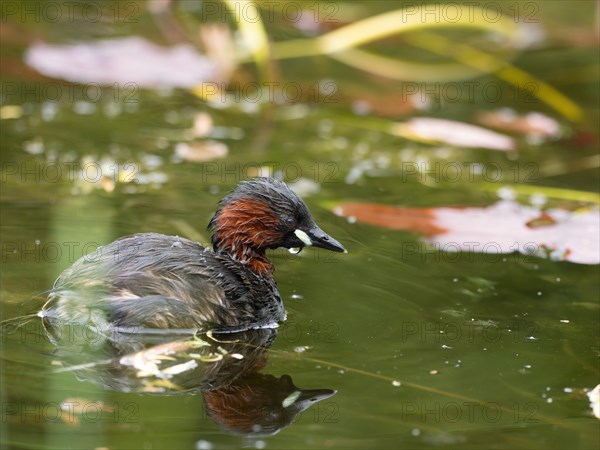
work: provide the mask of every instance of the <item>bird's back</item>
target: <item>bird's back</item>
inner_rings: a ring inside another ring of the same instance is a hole
[[[271,326],[286,318],[280,297],[273,280],[258,276],[245,266],[225,255],[217,254],[199,244],[183,238],[152,233],[145,233],[122,238],[80,259],[71,267],[63,272],[57,280],[41,315],[67,322],[85,323],[91,320],[125,328],[171,328],[184,329],[207,328],[230,331]]]

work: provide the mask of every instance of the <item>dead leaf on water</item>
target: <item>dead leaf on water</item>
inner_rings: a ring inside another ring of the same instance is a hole
[[[499,110],[489,111],[481,111],[475,115],[475,120],[482,125],[527,136],[534,143],[538,144],[547,139],[555,139],[560,138],[562,133],[560,124],[554,119],[539,112],[529,112],[523,115],[519,115],[513,110],[509,108],[504,108]]]
[[[214,82],[217,68],[215,62],[206,56],[199,53],[191,44],[180,44],[169,47],[162,47],[136,35],[124,38],[101,40],[71,44],[57,45],[42,43],[36,43],[29,47],[25,54],[25,62],[40,73],[47,76],[79,83],[91,83],[111,86],[118,82],[122,87],[133,86],[144,88],[191,88],[205,82]]]
[[[338,205],[334,210],[336,214],[346,217],[352,222],[356,221],[391,229],[413,231],[423,234],[434,247],[444,251],[453,252],[461,251],[492,254],[503,254],[517,252],[530,256],[548,257],[553,260],[566,261],[584,264],[600,264],[600,210],[594,208],[575,212],[557,208],[544,211],[512,201],[507,200],[485,207],[460,207],[410,208],[368,203],[346,203]]]
[[[477,148],[483,148],[492,150],[507,151],[515,150],[516,146],[514,141],[511,137],[477,126],[461,122],[442,119],[421,117],[422,118],[414,118],[402,123],[397,123],[392,126],[392,133],[405,138],[418,141],[431,142],[439,142],[458,147]]]
[[[227,145],[221,142],[209,140],[190,143],[182,142],[177,144],[175,148],[175,156],[189,162],[205,162],[224,157],[228,155],[228,149]]]

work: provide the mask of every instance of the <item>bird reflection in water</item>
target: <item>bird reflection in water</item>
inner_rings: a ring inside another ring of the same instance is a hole
[[[110,337],[96,329],[73,328],[71,324],[60,323],[50,318],[43,318],[44,326],[49,339],[57,346],[54,355],[62,365],[59,371],[74,372],[80,380],[88,381],[107,389],[122,392],[135,392],[156,395],[169,395],[200,392],[205,400],[206,415],[218,423],[227,432],[254,437],[274,435],[294,422],[298,415],[316,403],[332,396],[337,391],[329,389],[304,389],[296,387],[288,374],[277,377],[259,372],[267,365],[267,354],[276,337],[276,329],[260,329],[231,334],[196,334],[192,336],[165,336],[165,334],[146,334],[134,332],[113,332]]]

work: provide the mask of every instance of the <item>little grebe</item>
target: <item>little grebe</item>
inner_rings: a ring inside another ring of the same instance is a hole
[[[285,320],[286,316],[273,275],[274,269],[265,254],[266,249],[282,247],[293,249],[311,245],[338,252],[346,252],[343,246],[316,225],[306,205],[285,183],[269,178],[256,178],[239,184],[235,190],[223,199],[209,225],[214,251],[184,238],[148,233],[124,237],[81,258],[59,276],[39,316],[45,319],[78,324],[94,323],[96,327],[106,326],[127,329],[135,328],[210,329],[226,332],[275,326],[277,322]]]

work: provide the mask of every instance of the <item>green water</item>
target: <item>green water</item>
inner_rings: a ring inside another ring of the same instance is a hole
[[[219,199],[240,180],[258,173],[282,175],[287,182],[303,181],[317,190],[303,195],[319,226],[349,249],[347,255],[307,249],[295,256],[278,249],[272,253],[279,288],[288,313],[288,321],[281,325],[261,374],[289,375],[300,388],[335,389],[338,393],[310,407],[275,436],[251,438],[227,432],[207,415],[201,394],[153,395],[106,390],[72,372],[58,372],[56,349],[35,317],[25,328],[2,328],[2,441],[5,448],[412,448],[599,448],[600,432],[584,391],[599,384],[599,266],[551,261],[530,256],[441,253],[424,246],[418,234],[382,229],[336,217],[330,207],[344,200],[407,206],[489,205],[498,199],[495,189],[481,189],[482,177],[455,182],[408,177],[401,164],[427,158],[432,162],[493,163],[501,168],[503,182],[598,191],[598,168],[575,170],[568,164],[598,154],[598,41],[578,46],[557,40],[515,58],[513,63],[557,87],[584,109],[584,122],[574,126],[541,102],[517,104],[504,83],[506,95],[493,106],[481,99],[440,104],[438,109],[414,114],[472,122],[474,111],[509,106],[521,112],[541,111],[559,121],[568,134],[587,133],[591,141],[560,140],[531,146],[521,138],[519,154],[429,146],[395,137],[365,126],[374,116],[354,116],[351,99],[397,92],[402,84],[374,78],[323,58],[284,61],[280,66],[282,78],[309,86],[321,80],[333,80],[338,90],[333,102],[304,102],[247,110],[241,102],[225,109],[213,108],[181,89],[160,93],[139,89],[128,100],[107,88],[89,111],[75,88],[74,98],[64,92],[55,104],[45,101],[43,87],[49,83],[17,68],[26,42],[8,34],[2,46],[3,64],[3,104],[21,108],[17,118],[2,119],[1,299],[2,320],[37,312],[57,276],[79,257],[125,234],[153,231],[209,242],[206,226]],[[228,156],[201,163],[173,159],[175,144],[183,141],[196,113],[209,114],[216,128],[211,139],[227,144]],[[538,16],[542,28],[562,27],[568,35],[577,27],[592,33],[595,2],[579,2],[579,11],[563,2],[538,2]],[[82,21],[71,24],[62,32],[49,23],[12,19],[9,27],[57,41],[98,37]],[[101,29],[103,36],[152,33],[153,22],[144,15],[139,23]],[[93,182],[101,159],[107,167],[118,163],[122,181],[113,188]],[[400,7],[400,2],[373,2],[371,11],[363,4],[365,15]],[[294,33],[289,27],[273,22],[268,31],[281,40]],[[66,399],[84,405],[80,412],[60,408]],[[340,4],[340,15],[359,7],[351,2]],[[574,206],[567,201],[551,200],[553,206]],[[482,76],[479,82],[494,82],[493,76]],[[368,167],[356,177],[357,167]]]

